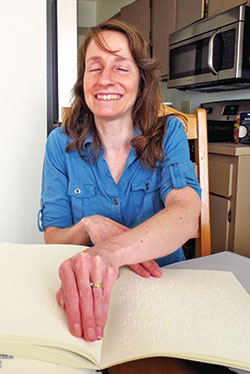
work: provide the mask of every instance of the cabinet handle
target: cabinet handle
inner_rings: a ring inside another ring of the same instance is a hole
[[[231,215],[232,217],[231,208],[228,212],[228,216],[227,214],[228,218],[227,216],[228,222],[231,222]]]

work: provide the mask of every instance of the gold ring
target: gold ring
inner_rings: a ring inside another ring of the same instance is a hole
[[[93,287],[99,288],[103,288],[103,284],[99,282],[90,282],[90,286]]]

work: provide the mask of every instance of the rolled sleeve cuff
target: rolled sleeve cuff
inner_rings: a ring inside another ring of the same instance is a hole
[[[51,218],[46,218],[43,216],[43,212],[44,208],[43,205],[38,212],[37,220],[37,224],[39,231],[44,232],[47,227],[53,227],[64,228],[72,226],[72,217],[65,217],[55,218],[49,217]]]
[[[201,189],[196,177],[194,164],[190,160],[188,163],[182,164],[176,163],[170,164],[168,168],[165,171],[164,180],[161,187],[161,191],[162,201],[164,201],[168,193],[173,189],[179,189],[183,188],[187,186],[192,187],[196,191],[201,199]]]

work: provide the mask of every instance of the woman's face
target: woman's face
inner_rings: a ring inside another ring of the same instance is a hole
[[[110,53],[99,48],[93,39],[87,48],[86,55],[84,81],[83,86],[86,104],[93,113],[96,120],[101,119],[112,120],[122,118],[130,120],[133,106],[137,96],[139,84],[139,72],[136,64],[131,54],[126,36],[119,32],[109,30],[101,32],[101,35],[110,50],[117,51],[116,54]]]

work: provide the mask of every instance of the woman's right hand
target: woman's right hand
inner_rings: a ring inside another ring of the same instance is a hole
[[[59,274],[61,281],[61,287],[57,294],[57,301],[66,311],[70,332],[77,337],[82,337],[89,341],[100,340],[103,336],[103,331],[106,323],[111,290],[114,283],[118,276],[118,266],[116,262],[116,258],[114,252],[110,251],[99,245],[88,249],[63,262],[59,269]],[[92,287],[91,282],[97,283],[98,287]]]

